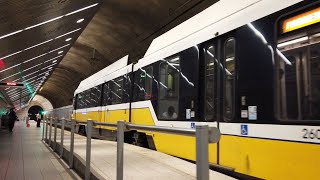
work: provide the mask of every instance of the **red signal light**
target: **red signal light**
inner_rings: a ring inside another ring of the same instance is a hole
[[[15,86],[18,85],[14,82],[7,82],[6,84],[9,86]]]
[[[25,86],[25,84],[24,83],[16,82],[0,82],[0,86],[11,87],[24,88]]]
[[[5,66],[4,60],[0,58],[0,69],[3,69]]]

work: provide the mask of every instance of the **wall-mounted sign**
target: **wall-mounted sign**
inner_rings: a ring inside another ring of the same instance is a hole
[[[0,86],[7,87],[12,87],[21,88],[25,88],[25,83],[15,82],[0,82]]]
[[[320,8],[316,8],[318,9],[315,9],[287,19],[283,22],[282,31],[284,33],[299,29],[310,25],[315,24],[320,22]]]

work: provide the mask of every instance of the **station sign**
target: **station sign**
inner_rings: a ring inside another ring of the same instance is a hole
[[[21,88],[25,88],[25,83],[17,82],[0,82],[0,86],[3,87],[10,87]]]
[[[282,32],[285,33],[299,29],[307,26],[315,24],[320,22],[320,8],[317,8],[312,10],[301,14],[284,20],[282,27]]]

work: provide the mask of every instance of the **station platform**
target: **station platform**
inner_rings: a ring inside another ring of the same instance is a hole
[[[196,164],[168,155],[160,152],[124,143],[124,173],[123,175],[124,179],[155,180],[185,180],[189,179],[192,180],[196,179]],[[92,139],[91,144],[91,179],[101,179],[116,180],[116,160],[117,146],[116,142],[96,139]],[[84,170],[86,151],[86,137],[75,134],[74,139],[74,167],[80,176],[84,177]],[[69,154],[70,146],[70,137],[71,133],[68,131],[64,131],[64,154],[63,152],[64,159],[68,160],[65,154]],[[221,180],[232,180],[233,178],[217,172],[210,170],[210,179]],[[57,147],[60,146],[61,132],[59,128],[57,130]],[[53,144],[54,128],[52,128],[51,137],[51,147]],[[56,148],[56,149],[59,154],[59,148]],[[49,130],[48,132],[48,138],[49,136]]]
[[[30,127],[26,127],[26,123],[22,121],[17,121],[14,128],[12,134],[6,129],[0,128],[0,180],[39,180],[43,179],[48,180],[58,180],[81,179],[74,171],[69,169],[66,163],[63,161],[55,154],[52,151],[45,143],[41,142],[41,129],[36,127],[36,123],[30,121]]]

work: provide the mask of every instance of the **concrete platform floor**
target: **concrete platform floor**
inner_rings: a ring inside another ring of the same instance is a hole
[[[41,179],[50,180],[58,180],[81,179],[76,173],[69,169],[67,165],[55,154],[52,151],[48,146],[41,141],[41,129],[36,127],[36,122],[30,122],[30,127],[27,128],[25,122],[21,121],[16,121],[14,129],[11,134],[7,129],[0,128],[0,180],[43,180]]]
[[[159,152],[128,144],[124,144],[124,179],[141,180],[179,180],[196,179],[196,165],[187,161],[175,157]],[[116,180],[116,142],[103,140],[92,139],[91,173],[99,179]],[[83,164],[85,164],[86,150],[85,152],[86,144],[86,137],[75,134],[75,145],[74,149],[75,157]],[[210,179],[219,180],[228,180],[235,179],[214,171],[210,171]],[[64,137],[64,149],[69,152],[70,146],[70,132],[65,130]],[[57,134],[57,142],[60,146],[61,132],[58,127]],[[54,128],[52,128],[52,135],[51,140],[53,141]],[[61,152],[58,148],[56,152]],[[84,174],[84,170],[79,170],[83,172]]]

